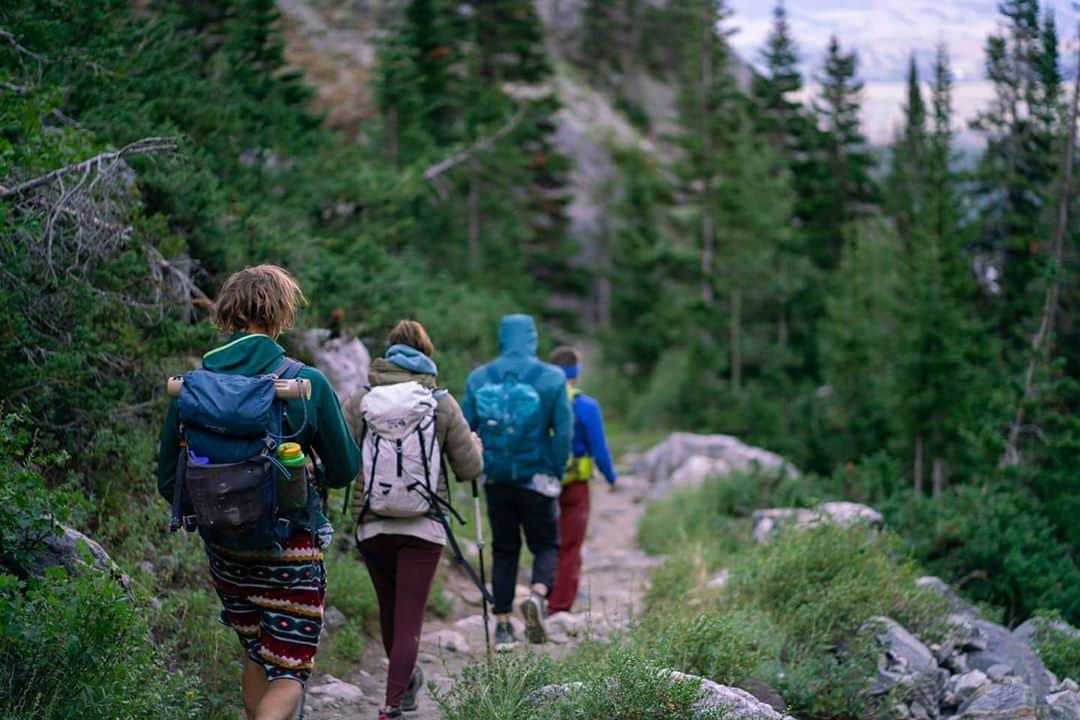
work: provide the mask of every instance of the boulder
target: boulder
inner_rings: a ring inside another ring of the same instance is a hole
[[[368,382],[368,373],[371,361],[371,356],[364,344],[357,338],[343,336],[331,339],[329,329],[319,328],[304,332],[300,338],[300,347],[314,366],[321,370],[337,393],[340,400],[344,402]]]
[[[916,579],[916,586],[928,590],[944,597],[952,607],[954,613],[974,617],[979,615],[979,610],[974,606],[964,600],[943,580],[934,576],[924,576]]]
[[[65,568],[71,575],[83,574],[90,570],[104,573],[115,579],[128,591],[131,587],[131,579],[118,566],[100,544],[78,530],[56,523],[56,533],[45,536],[33,550],[18,560],[18,571],[29,577],[44,578],[45,568],[57,566]]]
[[[958,675],[951,676],[946,685],[944,703],[946,707],[958,708],[969,700],[980,689],[990,683],[990,679],[982,672],[978,670],[974,670]]]
[[[1045,720],[1080,720],[1080,692],[1067,690],[1050,694],[1046,698],[1047,707],[1044,712]]]
[[[968,653],[967,658],[968,665],[972,668],[987,672],[996,665],[1002,665],[1008,668],[1041,699],[1048,694],[1055,683],[1047,668],[1029,646],[1003,626],[978,618],[975,623],[986,638],[986,648]]]
[[[726,459],[718,458],[711,458],[694,454],[677,468],[670,478],[670,487],[677,489],[695,489],[701,486],[708,478],[725,476],[731,472],[732,468]]]
[[[825,523],[831,523],[846,527],[862,524],[873,529],[881,529],[884,525],[884,518],[879,512],[867,506],[849,502],[829,502],[819,505],[811,510],[795,508],[775,508],[755,511],[752,515],[752,536],[756,542],[765,542],[783,527],[792,526],[797,530],[804,530],[820,526]]]
[[[949,675],[947,671],[940,669],[930,649],[917,638],[891,618],[876,615],[867,622],[866,629],[873,632],[882,651],[878,659],[876,675],[868,688],[869,694],[879,696],[897,691],[911,717],[934,719],[939,717],[939,709]]]
[[[973,696],[961,706],[959,712],[952,720],[1040,720],[1038,697],[1033,689],[1019,681],[996,684],[988,684],[977,690]]]
[[[1080,630],[1063,621],[1037,617],[1032,617],[1013,630],[1013,636],[1034,649],[1036,644],[1036,635],[1043,629],[1051,630],[1071,638],[1080,640]]]
[[[700,435],[688,433],[674,433],[639,459],[633,472],[647,477],[654,486],[668,483],[679,468],[690,459],[695,457],[723,461],[731,471],[748,471],[755,470],[775,475],[797,476],[798,472],[793,466],[777,454],[745,444],[731,435]],[[698,466],[703,467],[700,460],[695,460]]]

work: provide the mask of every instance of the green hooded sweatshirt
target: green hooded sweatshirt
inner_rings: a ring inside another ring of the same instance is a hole
[[[359,450],[345,423],[336,394],[324,375],[316,368],[305,366],[299,373],[299,377],[311,381],[312,393],[309,401],[291,400],[286,403],[286,429],[291,435],[302,422],[303,429],[295,440],[301,444],[306,454],[314,450],[326,470],[323,480],[329,488],[346,487],[358,475],[360,460]],[[280,364],[285,354],[284,349],[268,336],[260,334],[237,333],[224,345],[205,353],[202,367],[213,372],[250,376],[272,373]],[[179,423],[175,398],[170,402],[160,441],[157,470],[158,491],[168,502],[172,503],[180,440]]]

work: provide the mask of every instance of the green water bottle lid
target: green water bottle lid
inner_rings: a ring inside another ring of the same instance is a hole
[[[302,466],[306,464],[307,460],[299,443],[291,442],[282,443],[278,448],[278,457],[282,464],[289,467]]]

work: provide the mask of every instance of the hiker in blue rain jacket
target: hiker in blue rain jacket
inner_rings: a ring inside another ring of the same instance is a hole
[[[532,317],[518,314],[503,317],[499,330],[500,357],[474,370],[468,377],[461,407],[466,420],[483,441],[485,488],[493,540],[493,591],[497,623],[495,649],[505,649],[517,644],[510,621],[521,546],[521,532],[534,556],[530,597],[521,604],[529,642],[542,643],[547,639],[543,623],[546,599],[553,585],[559,546],[557,511],[557,500],[571,447],[573,420],[563,370],[536,358],[538,334]]]

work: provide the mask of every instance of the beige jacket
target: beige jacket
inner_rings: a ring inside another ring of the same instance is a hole
[[[468,482],[480,476],[483,469],[483,460],[481,452],[474,443],[471,431],[456,400],[448,392],[439,394],[436,412],[436,435],[442,452],[457,479]],[[384,519],[360,516],[363,501],[362,490],[353,494],[353,513],[357,523],[356,538],[360,541],[381,534],[394,534],[411,535],[442,546],[447,542],[445,528],[437,521],[426,517],[395,519]],[[414,381],[433,390],[437,387],[435,375],[415,373],[397,366],[383,358],[378,358],[373,361],[369,374],[369,381],[372,387]],[[361,413],[361,403],[368,390],[364,388],[353,395],[343,406],[346,421],[355,438],[359,439],[363,435],[364,423]],[[437,492],[445,499],[449,499],[448,480],[443,465]],[[362,478],[358,478],[358,487],[362,488]]]

